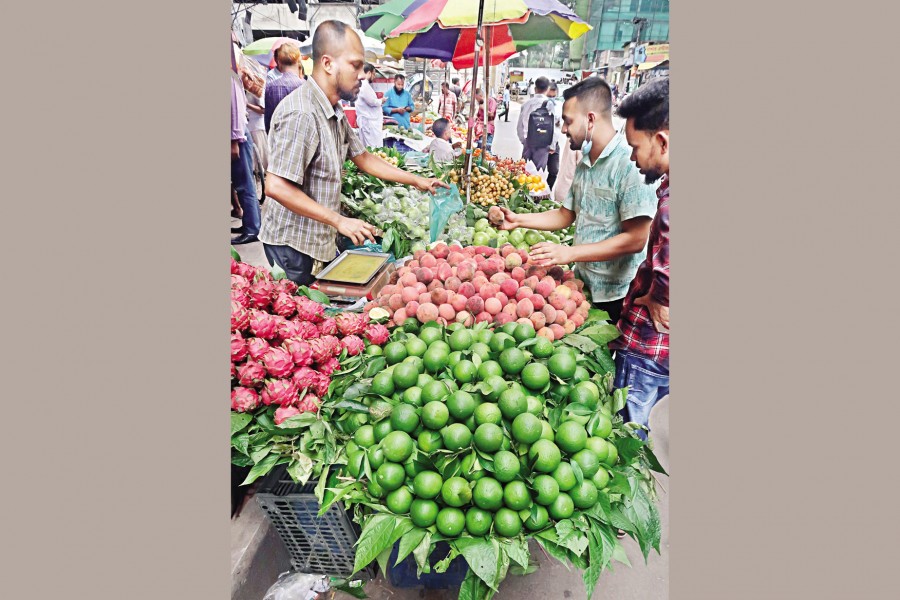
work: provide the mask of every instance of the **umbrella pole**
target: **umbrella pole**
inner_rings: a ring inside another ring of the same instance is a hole
[[[485,87],[484,91],[485,97],[485,106],[483,112],[483,126],[482,149],[482,156],[486,156],[487,152],[487,138],[488,134],[487,129],[490,97],[490,53],[492,37],[492,26],[485,27],[486,33],[484,60],[484,77]]]
[[[478,18],[477,25],[476,41],[474,49],[474,58],[472,84],[470,87],[470,102],[469,121],[473,126],[468,128],[467,135],[465,172],[467,189],[467,198],[469,197],[470,189],[469,177],[472,169],[472,149],[475,109],[475,99],[474,88],[477,83],[477,75],[480,50],[477,42],[482,33],[482,27],[484,8],[484,0],[479,0]]]

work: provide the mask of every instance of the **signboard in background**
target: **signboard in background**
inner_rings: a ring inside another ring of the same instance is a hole
[[[654,44],[645,46],[646,57],[646,61],[651,62],[661,62],[669,59],[669,44]]]
[[[634,64],[640,64],[646,61],[647,59],[646,45],[641,45],[636,48],[634,54]]]
[[[512,83],[516,83],[520,82],[524,80],[524,72],[520,70],[509,70],[509,81]]]

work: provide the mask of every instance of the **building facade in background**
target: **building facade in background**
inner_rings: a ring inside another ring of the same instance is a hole
[[[583,36],[584,41],[579,53],[573,47],[569,55],[575,59],[581,57],[580,68],[586,70],[601,67],[600,56],[603,51],[621,51],[636,40],[640,29],[640,43],[654,42],[658,43],[669,42],[669,0],[576,0],[575,11],[589,22],[593,29]],[[633,23],[635,18],[647,20],[638,24]]]

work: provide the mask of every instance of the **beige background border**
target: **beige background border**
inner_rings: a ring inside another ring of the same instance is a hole
[[[14,4],[4,13],[9,73],[5,97],[7,187],[4,210],[7,253],[4,407],[4,596],[131,599],[225,598],[229,587],[227,387],[228,10],[220,2],[163,0],[149,4],[65,3],[58,5]],[[896,197],[894,186],[897,117],[873,98],[880,95],[896,107],[895,8],[885,3],[848,5],[830,14],[821,2],[679,3],[673,12],[675,181],[674,292],[675,329],[672,428],[672,599],[900,598],[896,566],[896,384]]]

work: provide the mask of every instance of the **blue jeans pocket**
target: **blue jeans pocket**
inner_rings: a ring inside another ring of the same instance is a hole
[[[667,382],[662,382],[659,376],[634,365],[630,365],[628,379],[629,392],[628,390],[628,401],[642,407],[645,407],[655,402],[658,398],[658,391],[660,387],[667,386]]]

